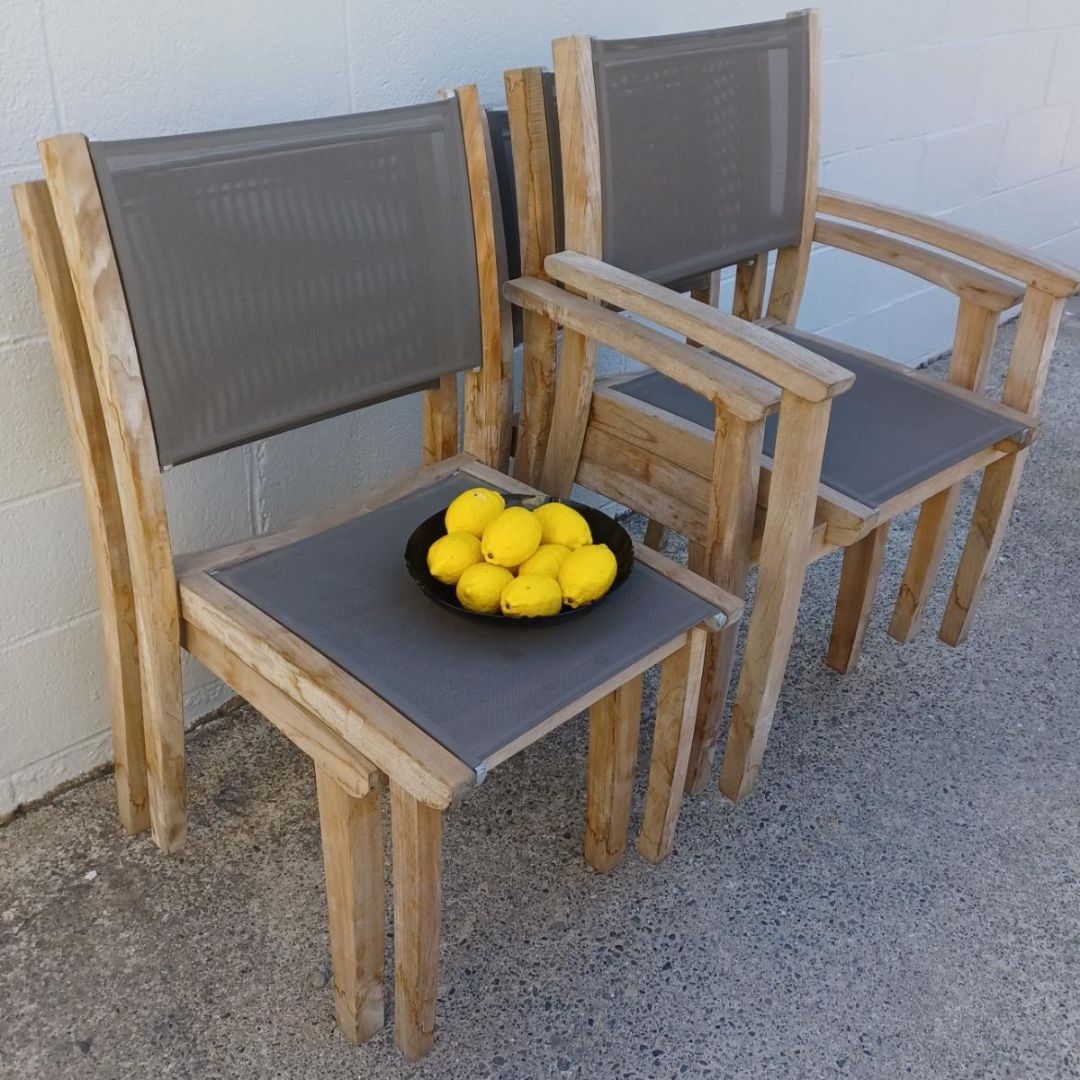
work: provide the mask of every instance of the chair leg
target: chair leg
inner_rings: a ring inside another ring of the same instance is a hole
[[[762,539],[756,594],[748,632],[739,684],[728,733],[719,782],[721,791],[735,802],[747,797],[753,789],[760,769],[790,652],[807,564],[809,542],[812,533],[821,463],[829,418],[829,402],[814,403],[792,398],[784,391],[770,494],[770,506]]]
[[[106,674],[110,707],[114,761],[114,775],[117,792],[118,816],[125,831],[133,835],[150,828],[150,800],[147,770],[138,646],[133,615],[122,616],[120,607],[111,596],[101,609],[106,662]]]
[[[903,644],[912,640],[920,626],[928,598],[933,587],[953,524],[961,486],[957,484],[928,499],[922,504],[910,552],[888,630],[889,635]],[[962,299],[959,306],[949,377],[950,382],[974,391],[982,391],[996,338],[998,326],[998,313],[987,309],[968,299]]]
[[[659,863],[669,855],[674,844],[675,830],[682,801],[696,722],[708,632],[699,627],[691,630],[686,644],[662,663],[648,785],[642,827],[638,842],[638,851],[649,863]]]
[[[827,665],[840,673],[848,673],[856,666],[862,649],[876,591],[889,531],[889,521],[877,527],[862,539],[844,550],[842,571],[831,637],[826,660]]]
[[[177,852],[185,845],[187,832],[185,742],[180,666],[179,621],[150,635],[143,636],[141,625],[139,635],[143,721],[152,835],[157,846],[165,853]]]
[[[975,610],[990,570],[996,560],[1012,511],[1028,451],[1025,449],[995,461],[985,469],[968,535],[939,632],[940,639],[951,645],[959,645],[967,638]]]
[[[653,550],[659,551],[663,546],[665,539],[665,528],[662,523],[656,520],[650,519],[647,525],[644,538],[645,545]]]
[[[741,598],[745,594],[754,535],[765,421],[748,422],[735,417],[718,407],[714,424],[713,466],[707,544],[690,544],[688,555],[688,568]],[[691,794],[703,789],[711,775],[715,750],[722,726],[738,638],[738,626],[734,624],[709,637],[706,651],[705,668],[699,699],[697,723],[686,778],[686,793]]]
[[[349,792],[335,779],[316,765],[316,779],[328,903],[335,1016],[344,1037],[351,1043],[364,1042],[384,1026],[384,973],[385,934],[382,831],[378,787],[360,799]]]
[[[395,1044],[410,1061],[418,1060],[430,1050],[434,1043],[440,943],[441,913],[442,812],[422,803],[391,781],[391,822],[394,892]]]
[[[606,873],[620,863],[625,855],[629,818],[637,761],[643,678],[639,675],[594,704],[589,711],[588,793],[584,850],[585,858],[597,872]]]
[[[954,521],[960,486],[955,485],[924,501],[921,506],[911,548],[888,630],[889,635],[901,643],[910,642],[915,636],[921,624],[927,602],[935,582]]]

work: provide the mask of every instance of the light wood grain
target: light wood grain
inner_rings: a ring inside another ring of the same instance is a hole
[[[442,813],[418,801],[406,790],[391,780],[391,823],[393,867],[395,1010],[394,1041],[409,1061],[414,1061],[428,1053],[434,1043],[441,929],[442,855]]]
[[[735,317],[754,322],[762,316],[767,277],[768,261],[768,253],[761,253],[737,264],[733,298],[732,313]]]
[[[844,549],[842,570],[830,641],[826,658],[827,665],[840,673],[848,673],[856,666],[863,646],[886,548],[890,522],[886,521],[857,543]]]
[[[569,496],[579,466],[588,424],[589,409],[596,375],[596,341],[577,331],[564,329],[562,338],[551,427],[539,486],[548,494],[562,498]]]
[[[820,23],[817,10],[789,12],[789,17],[806,15],[808,23],[807,92],[807,141],[806,168],[800,239],[797,244],[782,249],[777,253],[768,307],[768,315],[787,325],[795,325],[806,281],[813,236],[817,201],[820,148],[820,92],[821,70]]]
[[[552,44],[559,115],[566,245],[573,250],[598,255],[602,249],[599,147],[594,86],[591,61],[592,49],[590,37],[582,35],[559,38]],[[576,473],[588,419],[588,408],[596,372],[596,342],[578,331],[566,329],[563,334],[557,373],[552,421],[540,485],[545,492],[561,497],[568,495]]]
[[[659,863],[670,854],[674,844],[676,826],[683,796],[697,710],[707,635],[701,628],[692,631],[685,646],[666,660],[661,669],[656,718],[642,826],[638,842],[638,851],[649,863]]]
[[[757,420],[778,407],[780,391],[768,382],[740,369],[717,356],[617,314],[546,282],[522,278],[504,285],[505,294],[516,304],[542,313],[551,320],[618,350],[622,354],[643,363],[746,420]]]
[[[894,639],[905,643],[914,637],[921,623],[930,594],[937,576],[954,520],[961,487],[957,484],[934,495],[922,505],[888,631]],[[997,331],[997,313],[968,300],[961,300],[949,372],[950,382],[976,392],[982,392]]]
[[[934,218],[831,190],[819,189],[817,212],[892,232],[941,249],[1060,298],[1072,295],[1080,285],[1080,271],[1048,259],[1028,249],[1009,244],[987,235]]]
[[[505,472],[509,462],[512,421],[512,330],[509,307],[499,291],[500,282],[506,279],[504,247],[496,243],[496,217],[501,221],[497,192],[492,182],[493,170],[489,127],[475,86],[461,86],[456,91],[464,137],[478,275],[482,356],[479,370],[467,371],[464,379],[465,417],[464,449],[476,457]]]
[[[976,608],[988,575],[998,555],[1017,494],[1028,450],[1022,449],[986,466],[968,534],[939,632],[939,637],[950,645],[962,644],[970,631]],[[1006,405],[1031,413],[1038,409],[1063,312],[1063,300],[1040,289],[1028,288],[1006,375],[1002,398]]]
[[[594,392],[589,432],[601,431],[612,438],[621,440],[659,460],[668,461],[702,479],[710,478],[713,464],[713,433],[696,424],[619,392],[618,385],[600,385]],[[872,528],[877,519],[876,511],[823,484],[819,484],[816,518],[827,523],[831,542],[836,543],[854,542]],[[763,455],[761,459],[762,469],[758,487],[758,506],[767,506],[773,465],[771,457]]]
[[[555,211],[550,147],[542,69],[536,67],[506,71],[504,79],[514,166],[522,276],[544,278],[543,259],[556,250]],[[521,410],[514,464],[514,474],[534,485],[539,484],[550,428],[554,399],[557,355],[557,325],[533,310],[523,310]]]
[[[969,634],[977,605],[1001,546],[1016,497],[1028,450],[1004,457],[986,467],[980,487],[968,535],[939,630],[939,638],[953,647],[963,643]]]
[[[1064,301],[1032,287],[1026,293],[1007,369],[1002,395],[1002,404],[1028,414],[1037,414],[1064,310]]]
[[[181,849],[186,836],[184,738],[180,676],[179,623],[171,547],[154,437],[127,307],[85,137],[65,134],[38,144],[86,335],[110,444],[124,522],[138,636],[143,715],[152,834],[164,852]]]
[[[556,39],[553,43],[554,70],[559,113],[560,142],[563,184],[565,246],[568,250],[597,258],[602,257],[602,198],[598,120],[592,61],[592,40],[584,34]]]
[[[706,577],[734,595],[742,598],[745,592],[753,543],[764,430],[764,419],[748,423],[717,407],[707,534],[701,571]],[[700,790],[708,780],[724,712],[737,642],[737,624],[732,622],[723,634],[709,638],[698,712],[686,780],[688,792]]]
[[[109,702],[118,815],[125,830],[132,834],[148,829],[150,822],[136,622],[121,506],[93,369],[63,246],[46,182],[35,181],[12,188],[46,325],[80,477],[95,569],[104,648],[106,684]]]
[[[384,1025],[385,926],[383,869],[384,865],[379,788],[375,788],[360,798],[340,784],[334,776],[317,766],[315,770],[327,897],[335,1016],[343,1036],[351,1043],[360,1043],[378,1032]]]
[[[851,373],[811,351],[766,330],[590,257],[570,250],[548,257],[545,263],[548,275],[580,291],[625,309],[702,343],[763,378],[809,401],[822,401],[849,388],[855,379]]]
[[[475,783],[475,773],[356,679],[258,609],[204,573],[184,577],[180,589],[183,619],[213,636],[241,660],[304,709],[319,718],[380,770],[419,800],[441,810]]]
[[[365,796],[378,781],[378,770],[345,739],[244,663],[218,640],[195,625],[185,623],[182,629],[182,644],[187,651],[248,702],[299,749],[311,758],[316,768],[334,779],[339,786],[357,798]]]
[[[971,303],[993,312],[1000,312],[1015,305],[1022,299],[1023,289],[1008,280],[994,276],[968,264],[946,256],[935,250],[910,244],[893,236],[818,217],[814,233],[815,241],[890,265],[937,285]]]
[[[424,392],[422,396],[422,438],[421,463],[427,465],[452,457],[458,453],[459,428],[458,423],[458,390],[456,373],[440,376],[437,386]]]
[[[642,676],[638,675],[595,703],[589,710],[589,738],[587,800],[584,851],[586,860],[598,873],[607,873],[622,861],[625,854],[637,761],[642,698]]]
[[[814,505],[830,411],[829,402],[812,403],[785,393],[778,432],[770,501],[782,512],[767,514],[762,545],[755,601],[720,775],[720,788],[733,802],[748,796],[759,773],[791,645],[805,573],[808,548],[813,526]]]

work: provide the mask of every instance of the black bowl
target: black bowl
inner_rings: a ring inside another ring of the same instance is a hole
[[[610,589],[600,600],[575,608],[565,607],[553,617],[512,618],[503,615],[468,612],[457,599],[454,586],[446,585],[434,579],[427,567],[427,552],[431,545],[446,533],[444,522],[445,509],[429,517],[416,528],[406,544],[404,556],[407,570],[427,597],[444,608],[469,618],[518,626],[542,626],[555,624],[586,615],[622,585],[630,575],[634,563],[633,542],[625,529],[609,516],[593,508],[572,500],[554,500],[544,497],[524,497],[506,496],[506,506],[524,505],[531,510],[547,502],[562,501],[579,512],[588,522],[594,543],[605,543],[615,555],[617,566],[616,576]]]

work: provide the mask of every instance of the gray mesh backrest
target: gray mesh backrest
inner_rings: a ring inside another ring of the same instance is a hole
[[[763,251],[797,242],[800,236],[807,163],[809,50],[808,18],[804,15],[776,22],[660,37],[593,42],[593,55],[601,155],[603,259],[622,268],[665,284],[736,262]]]
[[[177,463],[433,384],[438,376],[479,364],[481,351],[476,260],[464,146],[457,102],[447,101],[373,113],[192,135],[91,144],[91,152],[132,320],[161,464]]]

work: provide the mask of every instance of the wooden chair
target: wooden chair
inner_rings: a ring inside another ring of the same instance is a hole
[[[552,632],[486,625],[447,613],[422,597],[403,570],[403,542],[416,524],[476,483],[532,495],[535,489],[506,475],[510,433],[509,307],[498,295],[501,239],[484,115],[473,86],[443,101],[385,112],[194,135],[98,144],[72,134],[45,140],[40,147],[46,178],[14,189],[82,470],[99,581],[113,717],[119,814],[128,831],[150,827],[160,848],[174,852],[185,839],[185,781],[179,662],[183,646],[257,708],[314,761],[326,872],[336,1017],[346,1039],[361,1041],[383,1026],[383,858],[379,805],[382,776],[389,782],[393,860],[397,1045],[412,1059],[426,1052],[433,1041],[439,948],[442,813],[499,764],[585,708],[591,715],[585,857],[600,872],[613,868],[624,854],[636,761],[643,672],[661,664],[659,701],[639,851],[653,862],[670,853],[689,753],[707,636],[738,618],[741,601],[643,547],[630,580],[595,611]],[[392,484],[277,533],[174,559],[160,480],[161,469],[375,401],[416,391],[423,394],[422,467]],[[458,373],[464,372],[464,450],[459,452]],[[717,386],[730,381],[717,363]]]
[[[658,38],[610,42],[572,36],[554,42],[554,78],[537,68],[509,71],[505,80],[515,175],[523,280],[510,283],[507,295],[524,310],[523,392],[531,436],[517,456],[518,475],[550,492],[565,493],[572,482],[598,483],[654,522],[676,529],[690,539],[690,565],[741,596],[751,565],[759,564],[757,592],[720,775],[720,788],[734,800],[749,794],[759,772],[789,652],[806,565],[841,546],[843,569],[827,662],[841,673],[853,669],[862,646],[891,518],[920,506],[919,521],[889,631],[900,642],[911,639],[924,612],[954,516],[960,481],[985,469],[981,490],[939,636],[951,645],[963,641],[1007,523],[1031,438],[1064,300],[1077,289],[1080,273],[969,230],[817,188],[819,52],[817,14],[810,10],[770,23]],[[960,302],[948,383],[874,355],[794,329],[814,241],[896,266],[954,293]],[[661,371],[596,381],[595,352],[575,324],[576,293],[664,325],[766,381],[775,393],[769,418],[730,415],[703,390],[673,385]],[[735,634],[718,637],[708,668],[687,784],[693,790],[708,778],[731,668]],[[1020,323],[1000,402],[983,392],[986,370],[1001,312],[1022,303]],[[716,311],[716,270],[736,266],[732,315]],[[556,381],[556,324],[564,330]]]

